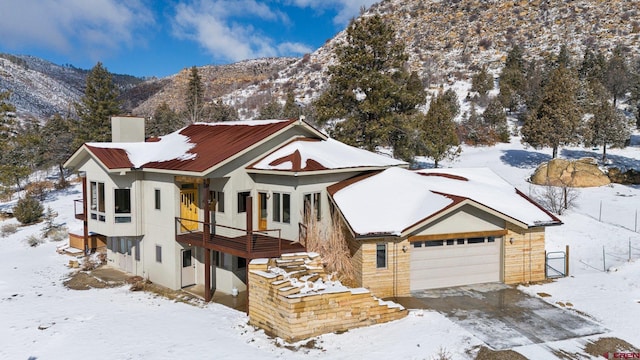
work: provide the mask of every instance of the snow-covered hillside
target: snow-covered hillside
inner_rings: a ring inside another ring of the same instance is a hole
[[[34,248],[28,246],[25,240],[29,235],[38,235],[43,224],[19,228],[18,232],[0,240],[2,247],[0,254],[0,359],[60,359],[72,357],[88,357],[92,359],[220,359],[243,358],[268,359],[387,359],[391,358],[432,359],[443,350],[454,359],[471,359],[483,342],[439,313],[421,310],[412,310],[407,318],[387,324],[353,330],[340,334],[329,334],[296,344],[285,344],[248,325],[246,315],[218,304],[195,306],[169,300],[150,293],[128,291],[128,287],[79,291],[67,289],[62,284],[72,270],[66,268],[70,257],[55,253],[56,247],[63,244],[50,242]],[[635,221],[640,205],[640,186],[612,185],[599,188],[580,189],[576,207],[560,217],[565,225],[547,228],[547,251],[558,251],[570,247],[570,277],[543,284],[519,287],[531,295],[545,294],[544,300],[601,323],[609,332],[602,335],[537,345],[522,346],[512,349],[532,359],[554,359],[561,352],[584,354],[585,342],[602,337],[618,337],[638,347],[640,342],[637,320],[640,316],[640,234]],[[523,147],[516,137],[511,143],[479,148],[465,147],[461,157],[446,167],[488,167],[526,193],[534,194],[537,188],[525,181],[537,164],[550,158],[550,149],[537,151]],[[81,226],[73,216],[73,200],[81,197],[78,185],[68,190],[51,194],[45,204],[59,212],[58,220],[74,230]],[[640,169],[640,134],[635,133],[630,148],[611,150],[610,157],[614,163],[625,163]],[[570,148],[561,150],[562,157],[598,156],[590,149]],[[0,224],[15,223],[14,218]],[[4,203],[0,207],[10,207],[12,203]]]

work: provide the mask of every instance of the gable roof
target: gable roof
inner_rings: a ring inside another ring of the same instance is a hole
[[[329,193],[351,229],[358,236],[382,236],[387,235],[404,236],[436,219],[442,214],[455,209],[464,204],[469,204],[489,212],[510,222],[525,228],[561,224],[560,220],[487,168],[463,169],[436,169],[413,171],[397,168],[390,168],[386,170],[349,179],[329,187]]]
[[[136,143],[88,143],[84,145],[65,162],[65,167],[76,167],[85,155],[91,156],[103,165],[106,169],[114,171],[125,169],[145,169],[161,171],[168,171],[198,173],[203,173],[236,157],[294,126],[300,125],[305,127],[309,133],[320,138],[326,137],[307,124],[296,119],[289,120],[261,120],[209,123],[195,123],[170,134],[149,141]]]
[[[300,175],[308,174],[326,170],[349,170],[356,169],[361,170],[382,169],[392,166],[409,166],[406,162],[347,145],[338,141],[329,138],[325,139],[298,138],[284,145],[247,167],[249,172],[273,172]]]

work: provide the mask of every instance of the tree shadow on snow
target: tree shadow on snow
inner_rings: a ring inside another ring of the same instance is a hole
[[[504,163],[510,166],[525,169],[538,167],[537,166],[542,163],[551,160],[551,156],[550,155],[534,151],[522,150],[504,150],[500,160]]]
[[[613,154],[607,154],[607,167],[616,167],[622,169],[620,170],[636,169],[636,170],[640,169],[640,159],[632,158],[627,157]],[[576,150],[562,149],[561,152],[561,157],[569,159],[577,159],[585,157],[589,157],[594,158],[600,162],[602,157],[602,150]]]

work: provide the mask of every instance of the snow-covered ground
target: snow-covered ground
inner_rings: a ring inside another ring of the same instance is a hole
[[[313,339],[314,343],[285,344],[248,325],[246,314],[216,304],[200,307],[172,301],[149,293],[128,291],[128,287],[79,291],[66,289],[61,282],[69,276],[68,257],[54,252],[59,243],[49,242],[34,248],[26,244],[26,238],[41,231],[40,225],[19,228],[18,232],[0,240],[0,359],[56,359],[83,357],[94,359],[216,359],[239,358],[272,359],[282,358],[381,359],[432,359],[441,351],[448,353],[452,359],[472,359],[469,350],[484,344],[472,334],[437,313],[429,311],[411,311],[407,318],[387,324],[352,330],[342,334],[328,334]],[[640,234],[636,219],[640,204],[640,186],[611,185],[598,188],[582,189],[575,207],[560,217],[565,225],[547,228],[547,247],[549,251],[564,250],[567,244],[570,248],[570,276],[547,284],[522,286],[522,290],[536,296],[540,293],[550,294],[543,299],[554,304],[561,303],[599,322],[610,331],[606,336],[615,336],[640,347]],[[526,149],[515,137],[510,144],[479,148],[464,148],[460,159],[443,165],[450,167],[488,167],[527,194],[534,190],[525,180],[539,162],[550,159],[551,150]],[[64,192],[52,194],[46,203],[60,214],[56,221],[76,230],[81,225],[73,217],[73,200],[80,197],[78,186]],[[636,134],[631,148],[610,150],[612,162],[640,169],[640,136]],[[537,344],[514,349],[532,359],[554,358],[548,350]],[[579,147],[561,151],[562,157],[599,156],[597,152]],[[551,344],[551,348],[582,352],[577,343],[570,340]],[[0,226],[16,220],[1,221]],[[606,258],[603,264],[603,248]]]

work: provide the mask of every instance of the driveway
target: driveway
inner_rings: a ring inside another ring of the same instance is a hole
[[[408,308],[421,308],[434,310],[439,312],[474,335],[495,350],[503,350],[519,346],[556,341],[604,333],[609,331],[602,326],[569,310],[556,307],[538,298],[530,296],[510,286],[496,283],[431,290],[412,291],[413,298],[397,299]]]

